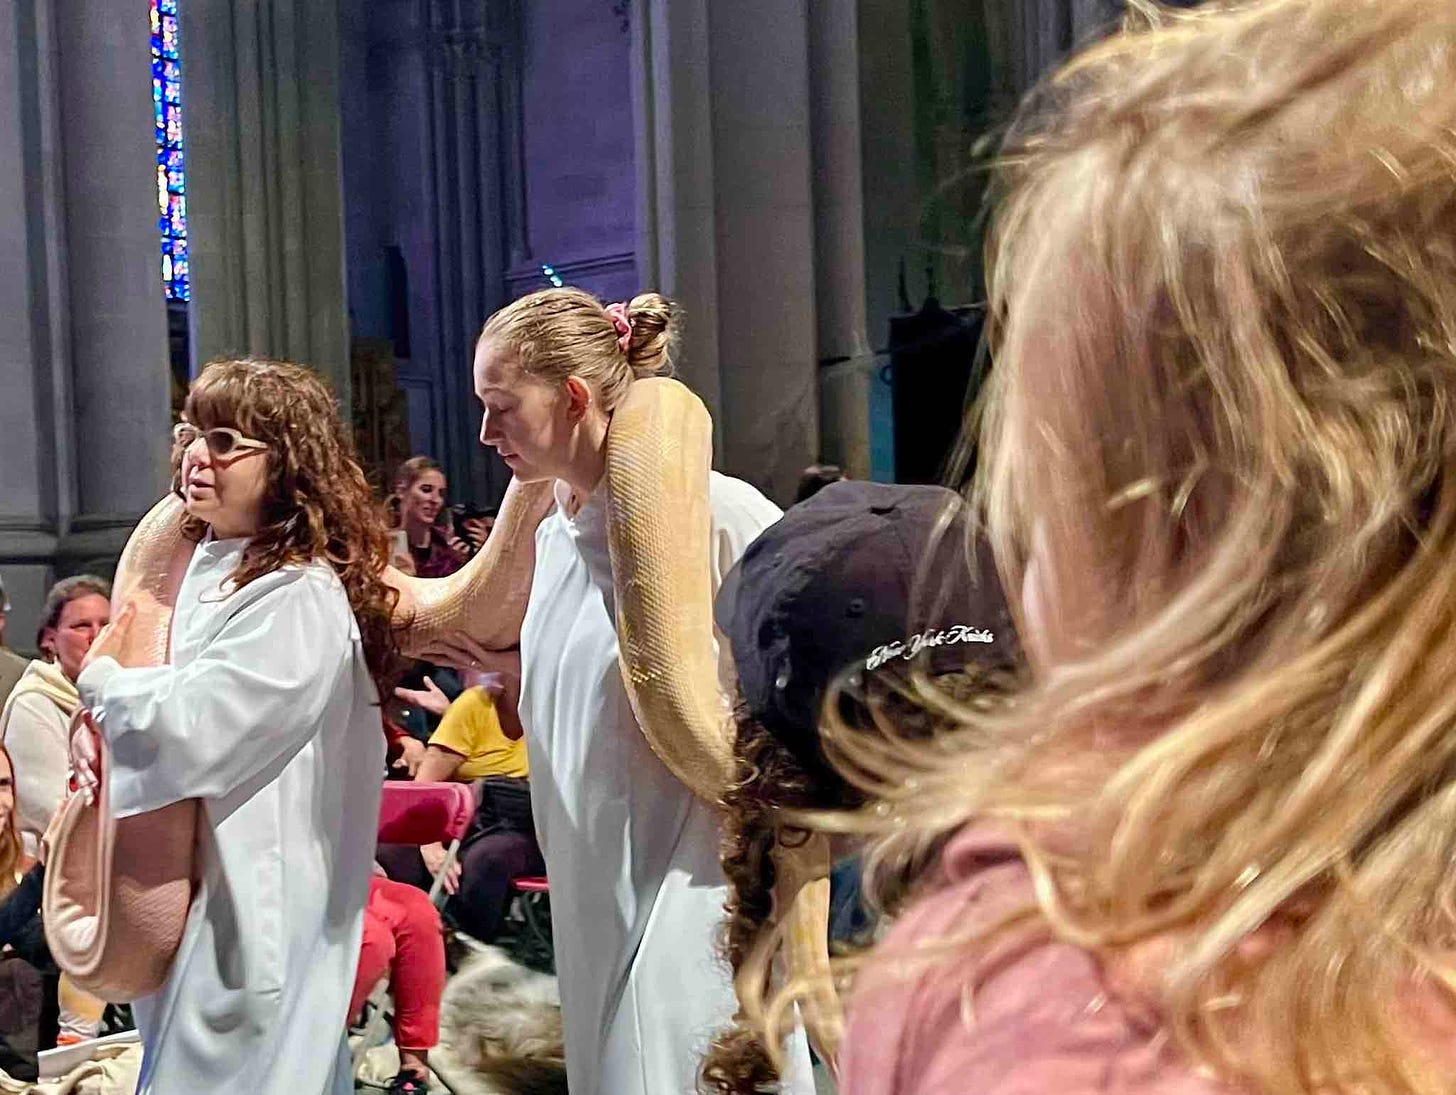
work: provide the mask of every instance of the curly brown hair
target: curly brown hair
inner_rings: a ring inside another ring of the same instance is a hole
[[[735,710],[734,781],[725,792],[721,863],[729,887],[718,951],[734,973],[735,981],[773,914],[773,890],[778,878],[772,852],[781,842],[791,844],[808,833],[782,828],[777,809],[784,807],[804,809],[832,808],[847,805],[839,796],[850,789],[833,777],[821,783],[783,742],[757,720],[748,705],[740,700]],[[714,1037],[700,1070],[700,1089],[713,1095],[744,1095],[772,1089],[780,1077],[758,1032],[745,1023],[737,1023]]]
[[[774,849],[799,846],[812,835],[809,829],[786,822],[783,811],[844,811],[863,805],[870,796],[837,769],[835,744],[820,737],[812,756],[799,756],[785,744],[784,736],[763,725],[741,698],[735,709],[735,780],[725,793],[721,863],[729,887],[719,951],[734,973],[735,984],[772,920],[774,888],[777,882]],[[872,727],[894,725],[898,734],[924,739],[934,734],[932,717],[912,698],[914,689],[908,674],[887,667],[860,680],[847,673],[827,689],[827,702],[835,705],[838,723],[866,733]],[[775,1088],[781,1078],[760,1031],[741,1021],[714,1037],[699,1073],[700,1089],[712,1095],[750,1095]],[[1002,687],[1001,672],[973,666],[929,678],[936,691],[964,702],[975,696],[989,697]],[[881,880],[879,910],[894,912],[934,856],[933,852],[899,868],[896,878]],[[771,989],[766,983],[755,990],[766,997]]]
[[[388,530],[330,391],[318,375],[303,366],[281,361],[249,357],[211,361],[192,383],[182,414],[201,430],[228,426],[270,445],[266,453],[268,482],[260,530],[251,538],[231,579],[238,587],[284,566],[325,560],[339,576],[359,626],[367,663],[381,696],[388,696],[402,663],[390,618],[399,594],[381,578],[390,558]],[[204,538],[207,524],[188,516],[183,533],[195,542]],[[175,447],[172,456],[172,490],[180,495],[182,448]]]

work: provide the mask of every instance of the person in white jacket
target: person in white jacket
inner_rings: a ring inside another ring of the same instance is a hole
[[[139,1095],[320,1095],[352,1090],[343,1034],[357,959],[376,832],[384,755],[376,683],[396,657],[388,621],[392,597],[379,580],[387,559],[387,533],[327,391],[313,374],[297,365],[251,360],[212,362],[194,383],[175,436],[175,483],[188,512],[187,532],[198,541],[175,604],[168,665],[130,668],[136,605],[128,604],[97,640],[77,684],[110,753],[109,788],[113,810],[121,818],[187,799],[202,801],[198,883],[179,953],[162,991],[134,1005],[145,1048]]]

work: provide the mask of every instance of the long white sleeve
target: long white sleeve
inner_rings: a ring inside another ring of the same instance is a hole
[[[339,675],[353,672],[355,630],[346,606],[341,613],[337,579],[324,567],[275,571],[228,597],[219,625],[185,665],[127,669],[104,657],[87,668],[77,682],[82,701],[91,709],[111,752],[110,788],[113,813],[120,818],[189,798],[219,798],[258,778],[271,779],[314,735]]]

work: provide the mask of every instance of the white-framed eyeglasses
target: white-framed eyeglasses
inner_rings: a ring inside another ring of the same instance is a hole
[[[270,446],[265,442],[247,437],[232,427],[215,427],[204,431],[189,422],[181,421],[174,426],[172,431],[175,444],[187,448],[200,437],[204,439],[210,453],[217,457],[224,457],[241,450],[267,450]]]

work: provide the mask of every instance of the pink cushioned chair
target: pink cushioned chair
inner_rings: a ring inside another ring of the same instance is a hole
[[[377,838],[380,843],[423,845],[438,843],[445,844],[448,852],[440,870],[433,878],[429,897],[438,909],[444,902],[444,881],[457,858],[461,842],[476,812],[475,797],[469,785],[455,782],[421,782],[387,781],[383,784]],[[353,1064],[356,1075],[366,1052],[380,1041],[386,1022],[387,980],[382,980],[369,997],[371,1013],[362,1037],[353,1052]]]
[[[383,784],[377,840],[381,843],[418,845],[446,844],[447,854],[440,872],[433,877],[430,899],[438,906],[443,904],[444,879],[457,859],[461,841],[468,830],[476,810],[475,798],[470,785],[456,782],[422,782],[388,781]]]

